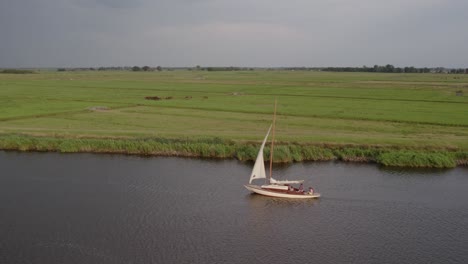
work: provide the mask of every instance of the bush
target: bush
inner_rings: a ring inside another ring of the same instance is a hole
[[[452,156],[442,152],[425,153],[421,152],[409,151],[393,151],[391,152],[385,152],[381,154],[377,157],[377,162],[386,166],[413,167],[424,167],[447,168],[451,168],[456,166],[456,163]]]

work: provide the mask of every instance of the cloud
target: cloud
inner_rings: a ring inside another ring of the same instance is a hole
[[[81,7],[92,8],[100,7],[115,8],[119,8],[123,9],[134,8],[142,6],[143,2],[143,0],[73,0],[74,4]]]
[[[134,1],[112,0],[41,0],[0,1],[0,29],[2,36],[0,55],[0,67],[29,67],[40,66],[49,67],[111,65],[153,65],[174,66],[197,65],[282,66],[353,66],[391,63],[397,65],[467,67],[468,56],[462,43],[468,43],[468,31],[464,29],[468,19],[465,13],[468,8],[468,2],[459,0],[417,0],[407,1],[359,0],[355,1],[341,0],[316,1],[308,0],[281,1],[277,0],[240,0],[236,1],[218,0],[138,0]]]

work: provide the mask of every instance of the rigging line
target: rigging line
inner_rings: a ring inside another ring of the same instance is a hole
[[[275,98],[274,114],[273,121],[273,128],[272,137],[270,153],[270,163],[269,180],[271,184],[272,172],[273,154],[274,141],[275,137],[275,131],[276,113],[277,103],[277,99]]]

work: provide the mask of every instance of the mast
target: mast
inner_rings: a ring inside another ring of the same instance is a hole
[[[274,115],[273,120],[273,122],[272,137],[270,153],[270,160],[269,177],[269,181],[271,182],[272,175],[272,171],[273,155],[274,140],[275,136],[275,127],[276,115],[277,101],[275,97]]]

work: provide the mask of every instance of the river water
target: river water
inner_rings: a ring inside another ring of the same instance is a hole
[[[377,165],[341,163],[305,163],[274,167],[276,178],[303,178],[324,196],[317,200],[288,200],[271,198],[250,194],[243,186],[248,180],[252,164],[229,160],[209,160],[111,155],[0,152],[0,263],[277,263],[468,263],[468,167],[445,170],[414,170],[381,168]]]

